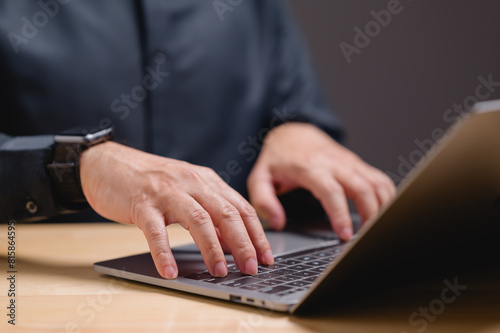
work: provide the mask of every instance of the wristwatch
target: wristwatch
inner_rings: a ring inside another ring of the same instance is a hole
[[[83,152],[93,146],[113,139],[114,134],[113,127],[109,127],[104,129],[91,130],[81,127],[62,132],[54,136],[53,158],[51,163],[47,165],[48,174],[55,189],[57,196],[63,207],[69,210],[80,210],[88,207],[87,201],[83,193],[80,178],[80,168],[79,170],[80,157]]]

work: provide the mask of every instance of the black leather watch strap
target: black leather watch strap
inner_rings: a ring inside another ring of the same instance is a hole
[[[46,167],[59,200],[64,208],[71,210],[81,210],[89,207],[86,199],[83,193],[80,177],[80,155],[87,149],[93,146],[107,141],[113,139],[113,129],[109,128],[84,135],[79,135],[64,133],[55,137],[53,162]],[[81,128],[75,133],[82,133]]]
[[[86,204],[86,199],[83,193],[80,178],[80,171],[79,166],[81,153],[87,148],[77,144],[64,144],[56,143],[54,149],[54,162],[48,165],[47,168],[52,180],[52,182],[61,197],[60,199],[65,203],[65,206],[74,206],[79,207],[82,203]]]

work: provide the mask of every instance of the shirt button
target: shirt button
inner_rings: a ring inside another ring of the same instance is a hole
[[[27,211],[31,214],[35,214],[37,212],[38,208],[34,201],[31,201],[31,200],[27,202],[25,208],[26,206]]]

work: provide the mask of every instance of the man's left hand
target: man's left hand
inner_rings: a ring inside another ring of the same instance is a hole
[[[380,171],[364,162],[355,154],[336,142],[320,129],[312,125],[301,123],[289,123],[280,126],[271,131],[266,138],[260,155],[248,179],[248,185],[250,201],[256,209],[258,214],[275,229],[281,230],[286,225],[286,218],[284,209],[276,196],[299,188],[303,188],[310,191],[321,203],[327,214],[334,230],[342,240],[348,240],[352,237],[353,229],[346,198],[354,201],[363,222],[376,215],[383,205],[387,204],[395,196],[395,187],[390,178]]]

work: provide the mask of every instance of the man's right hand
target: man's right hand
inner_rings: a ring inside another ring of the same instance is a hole
[[[107,142],[88,149],[82,154],[80,162],[80,173],[83,192],[92,208],[101,215],[111,220],[128,224],[136,224],[144,233],[157,269],[160,275],[169,279],[175,278],[179,272],[170,248],[165,226],[177,222],[190,232],[202,255],[206,267],[213,276],[226,276],[227,266],[222,248],[232,253],[238,267],[245,274],[253,275],[257,273],[257,260],[266,265],[273,264],[272,252],[254,208],[238,193],[230,187],[211,169],[146,153],[112,142]]]

